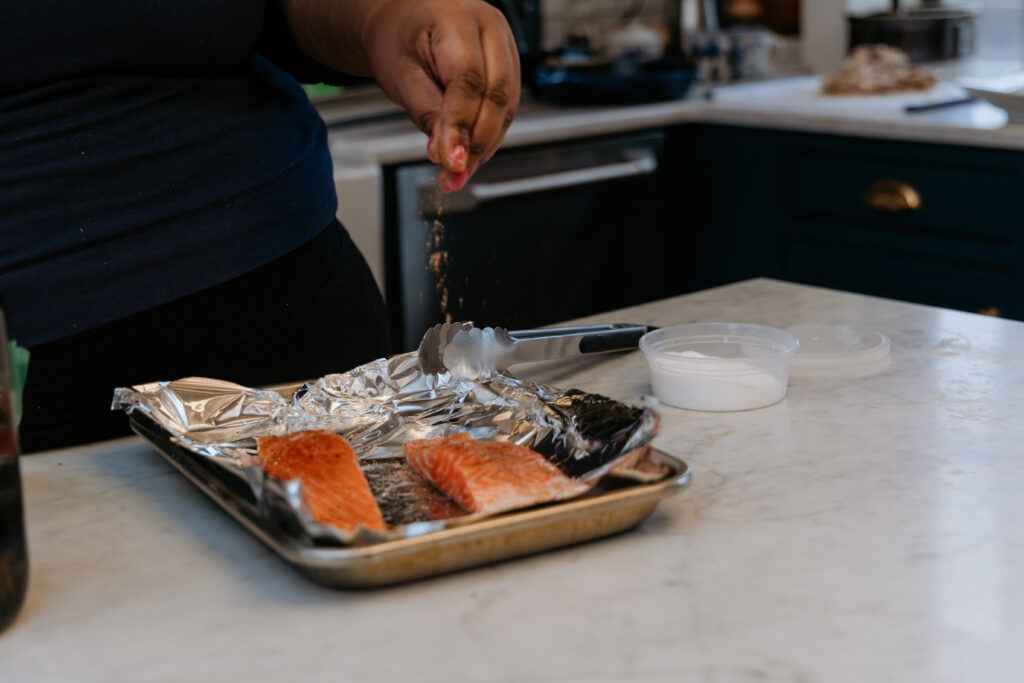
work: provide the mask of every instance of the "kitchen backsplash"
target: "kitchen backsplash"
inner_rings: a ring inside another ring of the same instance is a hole
[[[673,24],[678,14],[679,0],[576,0],[542,0],[542,36],[544,49],[552,50],[565,44],[566,38],[572,34],[585,35],[595,42],[599,42],[608,32],[623,25],[622,17],[631,10],[639,9],[637,18],[646,24],[663,28],[670,32],[674,30]]]

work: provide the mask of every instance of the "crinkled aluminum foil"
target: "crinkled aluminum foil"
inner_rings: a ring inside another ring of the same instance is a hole
[[[142,413],[167,432],[177,444],[220,465],[228,473],[246,480],[258,505],[266,516],[320,544],[363,544],[417,535],[480,518],[467,514],[424,481],[407,465],[401,442],[467,432],[477,439],[510,441],[539,451],[570,477],[592,483],[653,439],[659,419],[651,407],[635,408],[598,396],[573,390],[561,391],[503,374],[476,380],[453,379],[450,374],[424,375],[413,352],[375,361],[342,374],[332,374],[306,384],[287,399],[274,391],[253,389],[214,379],[194,378],[116,389],[111,408]],[[256,437],[316,428],[337,431],[350,442],[391,530],[384,534],[360,530],[354,534],[316,523],[302,499],[300,482],[266,478],[256,451]]]

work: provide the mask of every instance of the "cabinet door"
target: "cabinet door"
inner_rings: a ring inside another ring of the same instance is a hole
[[[1024,153],[1018,152],[706,125],[695,131],[691,168],[697,183],[703,178],[700,218],[705,259],[698,275],[703,287],[758,276],[790,279],[809,284],[964,310],[996,308],[1009,317],[1024,319]],[[904,190],[916,194],[918,203],[902,207]]]
[[[915,159],[904,154],[887,154],[874,150],[868,154],[853,150],[812,151],[801,146],[787,151],[784,160],[786,214],[795,218],[858,225],[869,229],[943,236],[958,240],[1011,244],[1021,227],[1020,184],[1015,166],[1006,159],[983,164],[977,159],[957,159],[957,155],[941,164],[926,158]]]
[[[978,312],[985,310],[1011,311],[1013,299],[1012,287],[1013,277],[1012,268],[1004,265],[989,265],[928,257],[910,253],[884,253],[853,246],[810,242],[798,239],[785,243],[782,249],[781,276],[787,280],[912,302]]]

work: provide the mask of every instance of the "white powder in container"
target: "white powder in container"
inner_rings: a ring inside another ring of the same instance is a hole
[[[755,409],[776,403],[785,397],[788,378],[788,362],[784,359],[733,359],[710,356],[689,349],[688,351],[662,351],[663,359],[649,361],[653,393],[659,400],[671,406],[702,411],[734,411]]]

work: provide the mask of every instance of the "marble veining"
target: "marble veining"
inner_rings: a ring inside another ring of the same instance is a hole
[[[1024,593],[1017,585],[1024,562],[1024,421],[1020,409],[1024,402],[1024,324],[768,280],[754,280],[590,318],[660,325],[705,321],[738,321],[785,327],[798,322],[851,323],[885,332],[894,342],[888,366],[863,377],[793,375],[786,400],[768,408],[741,413],[701,413],[665,408],[657,446],[691,463],[694,483],[632,532],[594,543],[383,590],[335,591],[320,587],[288,567],[188,483],[138,438],[24,458],[23,462],[32,568],[29,597],[20,618],[0,639],[0,677],[5,681],[355,680],[480,681],[693,681],[708,682],[1019,681],[1024,670]],[[567,363],[519,366],[520,375],[636,402],[651,391],[643,356],[635,352]]]

